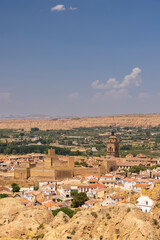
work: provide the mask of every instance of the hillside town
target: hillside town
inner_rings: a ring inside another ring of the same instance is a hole
[[[107,141],[107,155],[99,157],[65,156],[58,156],[52,148],[48,150],[48,155],[35,153],[24,155],[17,155],[1,156],[0,161],[0,194],[1,198],[7,196],[13,198],[17,198],[28,208],[35,206],[45,206],[48,210],[53,211],[58,209],[79,207],[81,209],[87,209],[89,208],[96,209],[107,206],[109,207],[116,206],[122,203],[125,204],[131,203],[142,210],[145,213],[151,211],[155,203],[155,198],[150,194],[153,190],[160,186],[160,159],[150,158],[146,157],[143,153],[133,157],[132,153],[123,158],[119,156],[119,142],[118,140],[113,131]],[[79,195],[83,194],[84,201],[80,203],[74,199]]]

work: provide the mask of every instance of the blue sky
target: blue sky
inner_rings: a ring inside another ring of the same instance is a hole
[[[36,0],[0,0],[0,114],[46,114],[54,116],[58,115],[89,116],[135,113],[159,113],[160,89],[160,0],[154,0]]]

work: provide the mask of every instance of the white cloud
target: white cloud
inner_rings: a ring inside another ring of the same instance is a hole
[[[66,10],[65,6],[60,4],[58,5],[57,5],[51,8],[51,11],[62,11]]]
[[[118,99],[127,98],[131,98],[131,96],[129,94],[127,89],[117,89],[119,90],[115,89],[111,89],[111,90],[107,92],[104,94],[105,98],[111,98]]]
[[[69,10],[70,9],[72,11],[79,9],[78,8],[70,6]]]
[[[67,10],[67,9],[64,5],[60,4],[58,5],[57,5],[51,8],[51,11],[59,11],[57,12],[61,11],[63,11]],[[78,8],[70,6],[69,9],[69,10],[73,11],[78,9]]]
[[[126,101],[126,99],[130,99],[132,98],[127,89],[110,89],[110,90],[104,93],[101,92],[95,93],[94,97],[93,95],[93,100],[105,101],[107,100],[108,102],[113,101],[117,101],[125,99]]]
[[[75,100],[79,99],[79,93],[78,92],[74,92],[68,95],[69,100]]]
[[[140,79],[139,75],[141,71],[141,69],[137,67],[132,70],[131,74],[125,76],[122,82],[119,82],[116,78],[112,78],[108,79],[105,83],[101,83],[99,82],[101,81],[97,80],[91,83],[92,88],[97,89],[117,89],[126,88],[133,84],[134,85],[137,87],[139,87],[141,83],[141,77]]]

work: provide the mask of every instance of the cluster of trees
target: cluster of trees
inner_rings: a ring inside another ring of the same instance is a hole
[[[155,165],[148,168],[152,170],[158,168],[156,167],[160,167],[159,163],[158,165]]]
[[[145,167],[141,166],[134,166],[132,167],[128,170],[132,173],[139,173],[140,171],[144,171],[147,169]]]
[[[129,171],[129,172],[134,173],[139,173],[141,171],[145,171],[147,168],[146,168],[143,166],[134,166],[130,168]],[[148,169],[149,169],[152,170],[158,168],[156,167],[160,167],[160,163],[159,165],[155,165],[151,167],[148,167]],[[125,169],[121,169],[127,173],[125,174],[127,178],[128,173],[127,175],[128,171],[128,170],[124,168]]]
[[[46,145],[31,145],[25,146],[27,145],[12,144],[4,143],[0,143],[0,153],[3,154],[8,154],[6,155],[13,154],[28,154],[33,152],[38,153],[42,153],[47,154],[49,148],[51,148],[50,146]],[[66,148],[54,147],[56,154],[61,155],[79,156],[83,155],[83,153],[79,151],[73,152]]]
[[[35,132],[39,131],[39,128],[37,127],[33,127],[35,128],[31,128],[31,132]]]
[[[129,172],[134,173],[139,173],[140,171],[144,171],[147,169],[145,167],[141,166],[134,166],[130,168],[129,171]],[[121,169],[126,172],[125,176],[127,177],[128,170],[124,168],[125,169]]]
[[[132,145],[128,144],[126,145],[124,145],[120,147],[120,150],[131,150],[132,149]]]

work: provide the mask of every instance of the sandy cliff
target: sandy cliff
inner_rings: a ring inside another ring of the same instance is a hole
[[[38,119],[16,120],[12,120],[0,121],[0,129],[17,129],[22,128],[26,130],[29,130],[34,127],[37,127],[42,130],[53,129],[69,129],[83,127],[94,127],[101,126],[105,127],[113,125],[116,126],[124,127],[128,126],[135,127],[143,126],[141,127],[158,126],[160,123],[160,114],[152,114],[144,115],[146,114],[142,115],[121,115],[115,116],[93,117],[87,117],[74,119],[54,119],[56,120],[49,119]]]
[[[160,232],[159,227],[159,220],[154,219],[159,219],[160,211],[153,215],[143,213],[132,204],[123,204],[113,207],[108,207],[97,209],[82,210],[75,214],[71,219],[62,212],[59,212],[57,216],[54,218],[49,210],[42,206],[27,208],[17,199],[8,198],[0,200],[0,239],[33,239],[56,240],[70,239],[75,240],[87,240],[91,239],[96,240],[112,240],[116,239],[123,240],[158,240]]]

